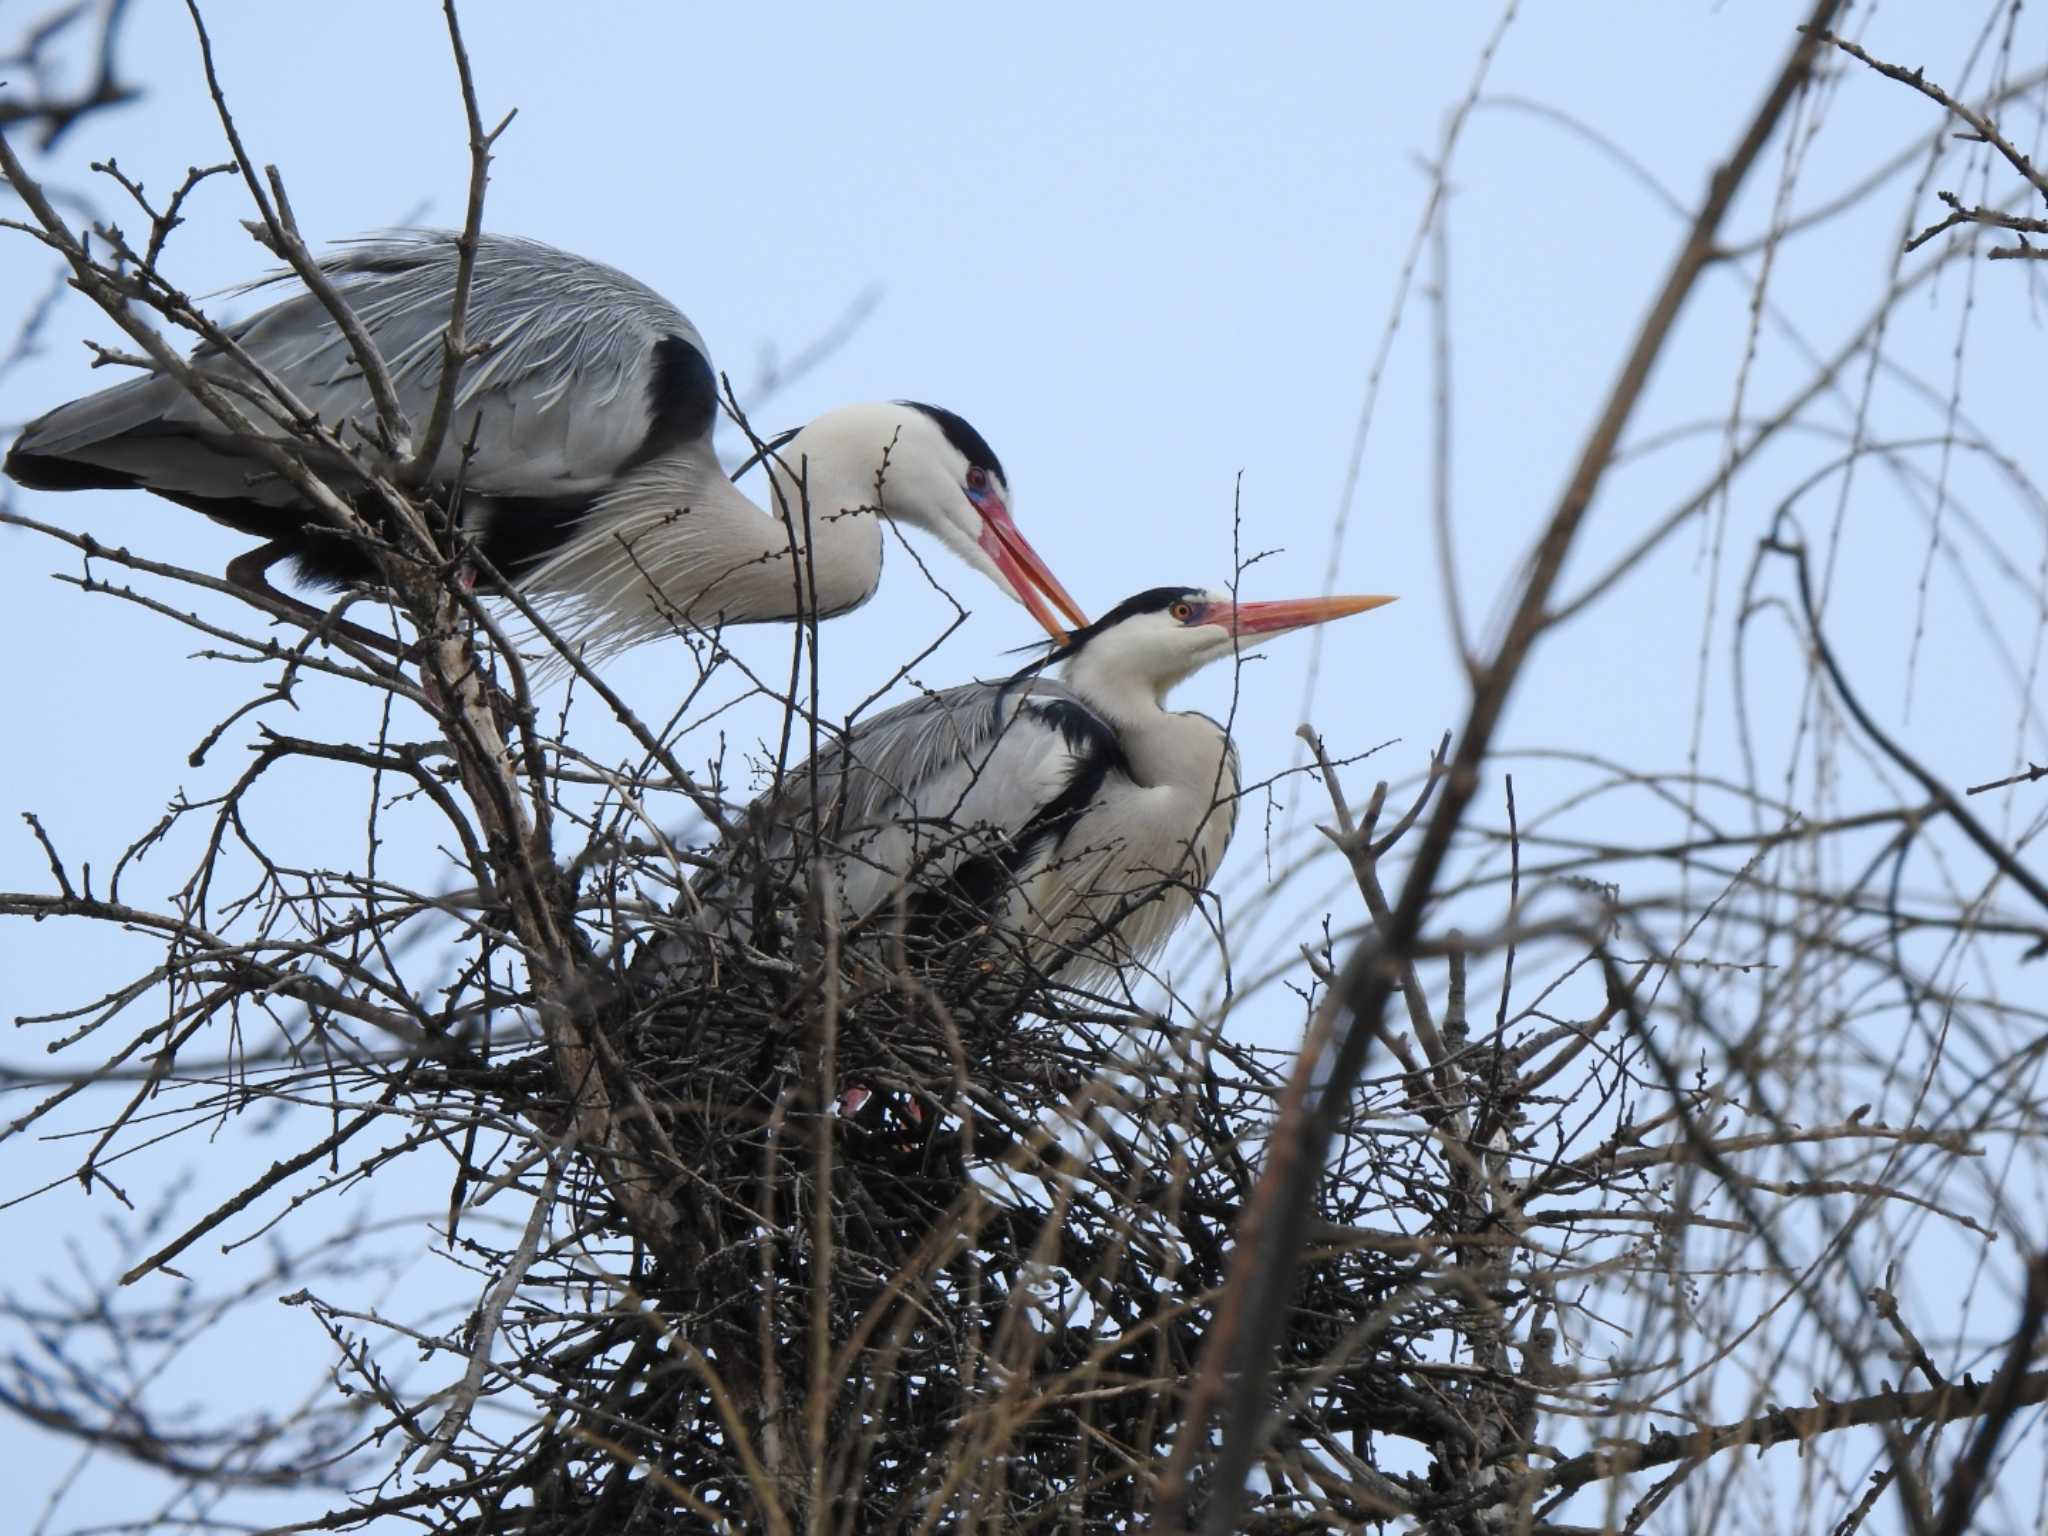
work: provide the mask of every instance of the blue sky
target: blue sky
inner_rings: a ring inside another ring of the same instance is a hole
[[[1019,524],[1091,613],[1152,584],[1226,582],[1239,495],[1253,597],[1321,590],[1371,365],[1400,293],[1446,115],[1466,93],[1500,13],[1484,6],[971,8],[493,4],[465,13],[485,117],[520,109],[497,154],[486,222],[620,265],[680,304],[743,389],[764,355],[796,353],[872,286],[882,300],[848,345],[774,401],[756,426],[779,428],[851,399],[914,396],[966,413],[1008,465]],[[1602,132],[1688,203],[1752,109],[1804,6],[1527,6],[1506,30],[1449,178],[1456,555],[1465,611],[1481,624],[1550,507],[1677,242],[1681,223],[1628,172],[1522,102],[1561,108]],[[186,753],[252,686],[160,620],[46,579],[77,567],[57,546],[8,530],[0,612],[9,717],[35,748],[0,754],[0,808],[35,809],[63,848],[105,870],[177,787],[216,794],[238,769],[239,730],[197,771]],[[467,156],[438,9],[420,3],[282,7],[245,0],[207,6],[223,80],[253,154],[282,168],[302,227],[315,239],[459,215]],[[1871,469],[1844,506],[1831,637],[1856,655],[1890,725],[1952,783],[1995,778],[2045,742],[1999,677],[1994,632],[2023,666],[2040,636],[2041,506],[1974,456],[1958,455],[1946,499],[1989,529],[1981,549],[1951,520],[1995,618],[1980,627],[1969,589],[1937,560],[1911,713],[1904,706],[1927,510]],[[1727,630],[1750,549],[1780,497],[1841,450],[1820,431],[1800,435],[1738,490],[1717,558],[1711,517],[1676,537],[1634,583],[1546,645],[1502,736],[1680,769],[1699,730],[1706,767],[1733,766]],[[1405,600],[1330,631],[1309,715],[1342,750],[1395,741],[1363,777],[1412,775],[1465,707],[1430,535],[1431,382],[1426,248],[1379,390],[1334,585]],[[1565,582],[1568,592],[1712,472],[1739,378],[1746,416],[1771,411],[1808,373],[1797,344],[1770,322],[1750,358],[1749,278],[1723,267],[1695,295],[1630,436],[1697,422],[1697,434],[1613,473]],[[1868,434],[1905,440],[1941,432],[1950,410],[2008,449],[2038,443],[2040,334],[2028,266],[1957,267],[1895,316]],[[148,98],[83,125],[36,169],[116,207],[84,167],[110,155],[158,192],[222,150],[182,7],[138,6],[125,53]],[[1910,177],[1774,256],[1772,300],[1823,353],[1861,323],[1889,279]],[[1794,212],[1818,205],[1937,123],[1928,103],[1854,70],[1795,148]],[[875,601],[826,630],[827,707],[862,697],[951,613],[897,554]],[[162,502],[115,496],[16,498],[22,511],[205,569],[222,567],[246,542]],[[79,980],[121,953],[105,936],[15,925],[0,931],[0,1005],[11,1015],[77,1000]],[[1293,761],[1310,646],[1293,639],[1255,665],[1236,717],[1249,780]],[[195,198],[172,263],[190,291],[213,290],[269,265],[239,227],[244,195],[224,178]],[[41,355],[0,382],[0,425],[96,386],[76,337],[111,335],[75,298],[53,316]],[[1032,632],[1022,612],[960,579],[973,619],[918,675],[930,684],[989,674]],[[1871,48],[1954,82],[1972,34],[1944,7],[1886,6],[1870,22]],[[1763,758],[1786,762],[1803,665],[1782,636],[1750,682]],[[654,645],[617,660],[609,675],[650,714],[674,691],[677,662]],[[51,264],[26,239],[0,237],[0,320],[46,283]],[[1771,148],[1729,228],[1738,243],[1767,227],[1787,160]],[[40,889],[48,875],[27,830],[0,828],[0,885]],[[92,1230],[92,1214],[49,1199],[5,1216],[45,1240]],[[1534,760],[1516,768],[1525,807],[1560,800],[1583,770]],[[63,1147],[9,1150],[9,1191],[71,1166]],[[1221,712],[1231,680],[1219,671],[1184,690],[1187,705]],[[1798,513],[1817,539],[1837,516],[1832,481]],[[302,1318],[278,1318],[279,1345],[319,1354]],[[1262,878],[1247,832],[1225,883]],[[2026,16],[2018,67],[2041,58],[2041,18]],[[1850,406],[1822,402],[1815,427],[1849,431]],[[1864,766],[1851,761],[1831,793],[1853,802]],[[278,1155],[230,1132],[236,1158]],[[307,708],[361,708],[313,690]]]

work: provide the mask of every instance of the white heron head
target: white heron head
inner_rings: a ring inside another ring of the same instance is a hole
[[[1055,640],[1065,640],[1070,625],[1086,626],[1085,615],[1015,525],[1010,510],[1010,490],[1000,461],[980,433],[955,412],[916,401],[843,406],[814,419],[775,452],[779,463],[807,472],[813,515],[834,515],[859,507],[882,510],[895,521],[924,530],[1026,608]]]
[[[1158,704],[1176,684],[1217,659],[1250,650],[1268,638],[1391,603],[1392,596],[1346,596],[1262,602],[1237,602],[1226,592],[1187,587],[1158,587],[1124,600],[1091,625],[1072,632],[1050,657],[1076,692],[1114,707],[1117,700]]]

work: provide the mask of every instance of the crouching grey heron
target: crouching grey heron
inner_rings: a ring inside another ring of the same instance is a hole
[[[1238,753],[1221,724],[1199,713],[1167,710],[1166,693],[1197,669],[1273,636],[1381,606],[1393,598],[1367,595],[1239,604],[1224,592],[1162,586],[1132,596],[1007,680],[941,690],[877,715],[752,807],[753,856],[790,864],[822,859],[848,918],[888,917],[899,897],[910,922],[936,934],[961,931],[961,918],[991,930],[1041,974],[1084,986],[1155,955],[1191,911],[1222,860],[1236,823]],[[746,883],[737,855],[696,882],[708,915],[728,914]]]
[[[865,602],[879,583],[885,517],[924,530],[1026,607],[1056,639],[1085,617],[1014,524],[1004,468],[981,434],[953,411],[913,402],[859,404],[828,412],[777,445],[771,463],[774,513],[767,514],[733,486],[713,450],[719,381],[697,328],[659,295],[617,270],[528,239],[485,235],[477,250],[466,329],[488,349],[463,370],[451,428],[428,477],[442,499],[461,491],[460,521],[490,566],[556,615],[561,632],[597,656],[687,626],[833,616]],[[246,440],[228,431],[172,378],[139,377],[60,407],[28,425],[7,456],[5,472],[26,487],[51,490],[142,488],[267,542],[230,565],[230,580],[276,599],[264,572],[287,557],[316,585],[375,581],[378,566],[361,543],[331,528]],[[454,234],[409,231],[349,243],[321,264],[385,358],[400,406],[414,424],[429,419],[441,380],[443,343],[458,275]],[[329,426],[373,420],[372,396],[343,333],[319,299],[304,290],[228,329],[239,348]],[[246,395],[257,383],[242,364],[204,344],[192,357],[196,369]],[[374,498],[348,465],[314,461],[376,523]],[[797,547],[810,554],[801,580],[792,568]]]

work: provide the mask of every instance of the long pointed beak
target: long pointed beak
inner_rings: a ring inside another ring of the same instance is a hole
[[[1017,529],[1002,499],[991,493],[976,502],[984,523],[978,543],[1008,581],[1018,598],[1054,640],[1064,642],[1070,628],[1085,628],[1088,620],[1070,595]],[[1063,623],[1046,601],[1048,596],[1072,624]]]
[[[1393,595],[1345,596],[1216,605],[1216,613],[1206,621],[1231,628],[1240,636],[1275,635],[1377,608],[1397,600]]]

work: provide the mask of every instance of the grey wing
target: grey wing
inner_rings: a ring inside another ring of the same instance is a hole
[[[815,832],[838,873],[844,907],[854,915],[873,911],[908,878],[937,879],[966,859],[1001,847],[1023,833],[1070,785],[1089,743],[1061,725],[1047,705],[1090,713],[1062,684],[1040,679],[1025,685],[971,684],[925,695],[868,720],[819,760],[814,798],[808,767],[789,773],[781,790],[757,803],[751,813],[769,854],[787,856],[801,837]]]
[[[548,497],[589,493],[655,453],[708,439],[716,416],[715,377],[702,338],[687,319],[652,290],[612,268],[522,238],[485,235],[479,245],[466,326],[470,338],[490,350],[466,366],[436,475],[452,479],[473,429],[477,448],[464,482],[483,495]],[[256,480],[220,425],[173,381],[140,378],[61,407],[28,426],[15,448],[18,456],[87,463],[191,496],[291,502],[288,488]],[[441,384],[441,336],[449,320],[458,261],[453,233],[410,231],[348,244],[321,263],[374,339],[414,430],[423,430]],[[371,396],[344,336],[318,299],[303,291],[230,328],[236,342],[328,424],[373,418]],[[192,359],[203,370],[232,379],[244,371],[204,346]],[[293,279],[284,274],[249,285],[252,290]]]

